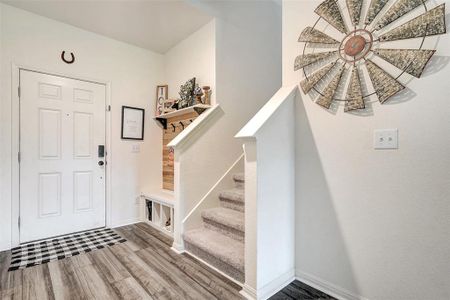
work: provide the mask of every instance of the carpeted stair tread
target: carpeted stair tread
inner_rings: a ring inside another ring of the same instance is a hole
[[[184,240],[188,243],[213,256],[217,259],[225,263],[242,272],[244,272],[244,243],[231,238],[212,230],[204,228],[200,228],[196,229],[190,230],[184,234]]]
[[[235,173],[233,177],[234,181],[239,182],[243,182],[241,183],[245,182],[245,174],[243,173]]]
[[[235,188],[236,189],[232,189],[224,191],[223,191],[219,194],[219,198],[222,200],[227,200],[235,202],[240,202],[238,203],[244,204],[245,202],[245,198],[244,200],[245,193],[243,189]]]
[[[245,230],[245,224],[244,213],[239,211],[222,207],[215,207],[217,208],[206,209],[202,211],[202,218],[215,222],[242,232],[246,231]]]

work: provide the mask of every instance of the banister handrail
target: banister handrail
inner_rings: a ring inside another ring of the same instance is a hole
[[[235,138],[251,138],[255,137],[258,132],[263,126],[271,117],[286,100],[290,99],[290,97],[295,97],[298,90],[298,85],[293,85],[280,88],[275,94],[257,113],[235,136]]]
[[[208,109],[194,120],[191,124],[171,141],[167,146],[175,149],[179,148],[183,145],[202,128],[213,115],[219,110],[220,104],[216,104]]]

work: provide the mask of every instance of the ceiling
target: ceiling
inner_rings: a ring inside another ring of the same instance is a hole
[[[192,33],[211,20],[212,18],[196,8],[183,1],[167,0],[42,0],[35,1],[25,0],[0,0],[0,2],[19,8],[62,22],[121,41],[160,53],[164,53]]]

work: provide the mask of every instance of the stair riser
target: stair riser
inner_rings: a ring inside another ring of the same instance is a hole
[[[231,209],[242,212],[246,211],[245,210],[245,206],[240,202],[231,201],[223,199],[220,199],[220,206],[223,207]]]
[[[242,190],[245,186],[245,182],[238,181],[234,181],[235,183],[235,187],[238,188],[242,188]]]
[[[204,227],[208,229],[216,231],[229,237],[239,241],[244,241],[245,237],[245,233],[234,228],[215,222],[211,220],[207,219],[204,218],[203,221]]]
[[[240,282],[244,282],[245,274],[244,270],[239,270],[215,258],[215,257],[193,245],[185,241],[185,249],[189,252],[203,260],[236,280]]]

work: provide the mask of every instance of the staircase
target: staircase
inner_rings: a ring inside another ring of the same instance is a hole
[[[220,207],[202,210],[203,227],[190,230],[184,233],[183,237],[186,250],[201,259],[220,270],[226,274],[240,282],[244,282],[244,243],[245,231],[244,212],[245,208],[244,193],[244,174],[235,174],[233,178],[235,185],[233,189],[221,192],[219,196],[220,202]]]

